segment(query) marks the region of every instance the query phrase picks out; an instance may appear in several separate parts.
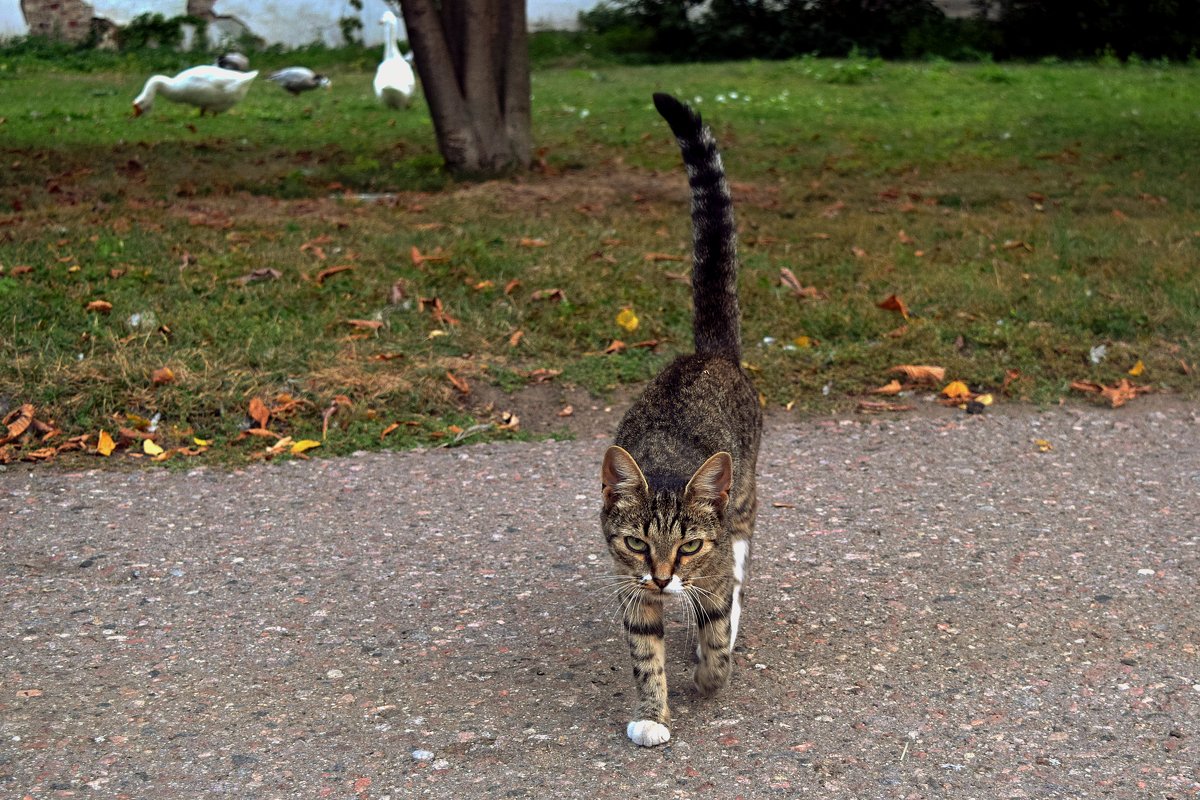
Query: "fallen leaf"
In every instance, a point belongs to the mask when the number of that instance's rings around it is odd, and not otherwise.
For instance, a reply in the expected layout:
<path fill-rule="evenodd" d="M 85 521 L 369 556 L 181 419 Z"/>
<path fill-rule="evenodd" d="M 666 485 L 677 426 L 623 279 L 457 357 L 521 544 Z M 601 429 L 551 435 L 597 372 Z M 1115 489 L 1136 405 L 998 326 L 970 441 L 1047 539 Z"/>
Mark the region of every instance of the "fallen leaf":
<path fill-rule="evenodd" d="M 516 347 L 524 337 L 524 332 L 521 330 L 517 330 L 511 334 L 508 340 L 508 345 L 511 347 Z"/>
<path fill-rule="evenodd" d="M 908 333 L 910 327 L 906 324 L 904 324 L 886 333 L 885 336 L 892 338 L 899 338 Z"/>
<path fill-rule="evenodd" d="M 279 270 L 272 268 L 260 268 L 252 271 L 233 280 L 233 283 L 244 286 L 250 283 L 272 280 L 277 280 L 281 278 L 282 274 Z"/>
<path fill-rule="evenodd" d="M 1134 377 L 1141 376 L 1145 369 L 1143 361 L 1138 359 L 1132 368 L 1128 370 L 1127 374 Z"/>
<path fill-rule="evenodd" d="M 802 335 L 794 338 L 793 343 L 796 347 L 804 349 L 813 347 L 815 342 L 812 338 L 806 335 Z"/>
<path fill-rule="evenodd" d="M 627 332 L 631 333 L 637 329 L 639 324 L 639 319 L 631 308 L 628 307 L 621 310 L 616 317 L 616 324 Z"/>
<path fill-rule="evenodd" d="M 383 322 L 378 320 L 353 319 L 349 319 L 344 322 L 346 324 L 357 329 L 377 330 L 383 327 Z"/>
<path fill-rule="evenodd" d="M 684 256 L 655 252 L 654 252 L 644 254 L 644 260 L 648 262 L 659 262 L 663 261 L 684 262 L 688 258 Z"/>
<path fill-rule="evenodd" d="M 518 243 L 520 247 L 535 248 L 539 248 L 548 246 L 548 243 L 544 239 L 536 238 L 522 237 Z"/>
<path fill-rule="evenodd" d="M 437 323 L 444 326 L 458 325 L 458 320 L 447 313 L 439 297 L 433 298 L 421 298 L 419 302 L 422 310 L 429 309 L 432 316 Z"/>
<path fill-rule="evenodd" d="M 994 398 L 992 394 L 988 393 L 986 394 L 981 394 L 974 398 L 974 401 L 984 406 L 991 406 L 994 402 Z"/>
<path fill-rule="evenodd" d="M 0 444 L 10 442 L 18 438 L 26 432 L 34 421 L 35 407 L 31 404 L 26 403 L 8 414 L 3 421 L 7 428 L 7 435 L 0 440 Z"/>
<path fill-rule="evenodd" d="M 866 250 L 862 248 L 854 245 L 851 249 L 852 254 L 857 258 L 865 258 L 868 254 Z"/>
<path fill-rule="evenodd" d="M 1118 383 L 1108 386 L 1088 381 L 1075 381 L 1070 384 L 1070 388 L 1087 393 L 1099 394 L 1109 401 L 1111 407 L 1115 408 L 1123 406 L 1127 402 L 1142 394 L 1152 392 L 1151 386 L 1131 384 L 1127 379 L 1121 379 Z"/>
<path fill-rule="evenodd" d="M 798 298 L 822 298 L 824 294 L 814 287 L 804 287 L 789 268 L 784 267 L 780 269 L 780 281 L 782 285 L 790 289 L 793 295 Z"/>
<path fill-rule="evenodd" d="M 529 379 L 536 383 L 543 383 L 553 379 L 561 374 L 562 370 L 539 368 L 532 371 L 528 374 Z"/>
<path fill-rule="evenodd" d="M 290 447 L 290 453 L 296 455 L 304 452 L 310 449 L 321 446 L 322 442 L 314 440 L 309 440 L 305 439 L 292 443 Z"/>
<path fill-rule="evenodd" d="M 557 414 L 558 417 L 568 417 L 574 415 L 574 410 L 572 405 L 565 405 Z"/>
<path fill-rule="evenodd" d="M 901 314 L 905 320 L 909 320 L 909 312 L 907 307 L 903 300 L 893 293 L 883 300 L 877 303 L 877 307 L 886 310 L 896 311 Z"/>
<path fill-rule="evenodd" d="M 916 243 L 916 240 L 905 232 L 903 229 L 898 231 L 898 240 L 903 244 L 908 245 L 912 245 Z"/>
<path fill-rule="evenodd" d="M 458 392 L 464 395 L 470 394 L 471 390 L 468 382 L 464 379 L 457 377 L 452 371 L 448 371 L 445 373 L 447 378 Z"/>
<path fill-rule="evenodd" d="M 493 280 L 482 280 L 473 284 L 473 289 L 477 291 L 481 291 L 494 288 L 495 284 Z"/>
<path fill-rule="evenodd" d="M 614 354 L 619 353 L 625 350 L 627 346 L 622 340 L 614 340 L 602 351 L 606 354 Z"/>
<path fill-rule="evenodd" d="M 652 349 L 657 347 L 661 343 L 659 339 L 650 339 L 637 342 L 630 345 L 628 347 L 637 348 Z"/>
<path fill-rule="evenodd" d="M 914 406 L 908 404 L 871 401 L 858 401 L 857 410 L 862 413 L 875 413 L 902 412 L 914 410 Z"/>
<path fill-rule="evenodd" d="M 416 246 L 412 246 L 410 253 L 410 257 L 413 265 L 419 267 L 428 262 L 443 262 L 447 261 L 449 257 L 438 248 L 432 254 L 422 254 Z"/>
<path fill-rule="evenodd" d="M 777 502 L 772 502 L 772 507 L 777 508 L 787 509 L 791 509 L 796 508 L 796 505 L 792 503 L 781 502 L 775 501 Z"/>
<path fill-rule="evenodd" d="M 521 281 L 515 278 L 508 281 L 505 286 L 504 291 L 504 295 L 511 295 L 512 292 L 521 285 Z"/>
<path fill-rule="evenodd" d="M 161 455 L 164 451 L 162 447 L 149 438 L 144 438 L 142 447 L 143 451 L 146 455 L 155 456 Z"/>
<path fill-rule="evenodd" d="M 112 437 L 105 430 L 101 430 L 99 433 L 96 451 L 102 456 L 107 457 L 115 450 L 116 444 Z"/>
<path fill-rule="evenodd" d="M 394 422 L 384 428 L 381 433 L 380 436 L 381 439 L 385 438 L 391 433 L 401 427 L 400 423 Z"/>
<path fill-rule="evenodd" d="M 940 393 L 945 397 L 953 400 L 966 399 L 971 397 L 972 393 L 967 385 L 961 381 L 953 381 L 945 386 Z"/>
<path fill-rule="evenodd" d="M 1039 450 L 1041 452 L 1048 452 L 1054 449 L 1052 444 L 1048 440 L 1042 439 L 1036 439 L 1032 442 Z"/>
<path fill-rule="evenodd" d="M 339 265 L 322 270 L 316 275 L 315 280 L 318 286 L 322 286 L 325 280 L 334 275 L 344 272 L 354 270 L 353 265 Z"/>
<path fill-rule="evenodd" d="M 55 457 L 58 453 L 58 449 L 54 447 L 47 447 L 28 452 L 23 455 L 23 460 L 30 461 L 47 461 Z"/>
<path fill-rule="evenodd" d="M 894 395 L 898 394 L 902 391 L 902 387 L 899 381 L 894 379 L 885 385 L 874 389 L 871 393 L 886 395 Z"/>
<path fill-rule="evenodd" d="M 113 307 L 110 302 L 102 300 L 95 300 L 88 303 L 85 308 L 88 311 L 106 314 L 110 313 Z"/>
<path fill-rule="evenodd" d="M 823 209 L 819 216 L 828 219 L 836 218 L 846 207 L 846 202 L 839 200 Z"/>
<path fill-rule="evenodd" d="M 536 301 L 545 300 L 550 300 L 562 303 L 567 301 L 565 295 L 562 289 L 556 288 L 550 289 L 542 289 L 534 291 L 531 296 L 531 299 Z"/>
<path fill-rule="evenodd" d="M 207 447 L 211 445 L 211 441 L 197 437 L 193 437 L 193 441 L 197 446 L 202 447 Z"/>
<path fill-rule="evenodd" d="M 497 426 L 497 429 L 502 430 L 516 431 L 519 430 L 520 420 L 516 414 L 507 411 L 502 413 L 501 418 L 501 424 Z"/>
<path fill-rule="evenodd" d="M 916 383 L 941 383 L 944 379 L 945 371 L 943 367 L 924 365 L 900 365 L 887 370 L 892 373 L 902 373 L 910 380 Z"/>
<path fill-rule="evenodd" d="M 266 429 L 270 413 L 265 403 L 258 397 L 253 397 L 249 404 L 248 413 L 251 419 L 257 423 L 259 428 Z"/>
<path fill-rule="evenodd" d="M 1029 252 L 1033 252 L 1034 250 L 1033 246 L 1022 240 L 1005 240 L 1002 247 L 1009 250 L 1018 249 L 1023 249 Z"/>
<path fill-rule="evenodd" d="M 43 690 L 34 688 L 34 689 L 17 690 L 16 695 L 21 698 L 31 698 L 43 696 Z"/>
<path fill-rule="evenodd" d="M 161 385 L 173 382 L 175 378 L 173 371 L 168 367 L 163 367 L 153 371 L 151 377 L 152 385 Z"/>

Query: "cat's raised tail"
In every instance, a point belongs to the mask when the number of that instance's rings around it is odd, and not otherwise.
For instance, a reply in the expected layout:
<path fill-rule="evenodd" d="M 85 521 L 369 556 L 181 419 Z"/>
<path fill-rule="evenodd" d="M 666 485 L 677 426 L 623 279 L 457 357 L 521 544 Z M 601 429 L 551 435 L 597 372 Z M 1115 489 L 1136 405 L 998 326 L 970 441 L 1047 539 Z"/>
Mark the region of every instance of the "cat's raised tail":
<path fill-rule="evenodd" d="M 653 99 L 656 109 L 669 125 L 679 145 L 692 193 L 693 253 L 693 328 L 696 353 L 704 355 L 722 355 L 740 361 L 740 312 L 737 290 L 736 230 L 731 197 L 716 140 L 697 112 L 671 95 L 655 92 Z"/>

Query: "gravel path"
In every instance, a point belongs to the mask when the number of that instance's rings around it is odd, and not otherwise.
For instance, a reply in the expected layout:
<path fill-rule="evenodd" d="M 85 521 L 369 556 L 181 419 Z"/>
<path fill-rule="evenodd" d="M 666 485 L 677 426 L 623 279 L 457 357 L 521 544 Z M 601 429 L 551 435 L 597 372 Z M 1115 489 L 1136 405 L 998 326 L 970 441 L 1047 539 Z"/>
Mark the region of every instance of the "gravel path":
<path fill-rule="evenodd" d="M 0 599 L 0 796 L 170 798 L 642 797 L 1033 798 L 1193 798 L 1200 794 L 1200 612 L 1200 416 L 1184 406 L 1121 409 L 1003 410 L 972 418 L 948 411 L 910 418 L 770 422 L 759 469 L 762 510 L 734 681 L 724 696 L 704 702 L 691 693 L 683 617 L 676 613 L 667 639 L 675 721 L 669 746 L 637 749 L 622 736 L 634 693 L 618 619 L 603 584 L 609 568 L 598 529 L 598 465 L 606 440 L 490 445 L 261 466 L 239 471 L 58 473 L 21 466 L 0 471 Z"/>

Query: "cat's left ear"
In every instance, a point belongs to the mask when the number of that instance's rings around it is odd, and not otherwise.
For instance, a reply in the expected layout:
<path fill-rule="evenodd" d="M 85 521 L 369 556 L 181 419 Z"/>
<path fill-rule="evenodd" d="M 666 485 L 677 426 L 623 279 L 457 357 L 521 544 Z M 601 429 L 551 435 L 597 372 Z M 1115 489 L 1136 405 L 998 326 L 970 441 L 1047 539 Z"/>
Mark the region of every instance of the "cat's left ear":
<path fill-rule="evenodd" d="M 686 501 L 690 504 L 708 505 L 717 513 L 723 513 L 727 503 L 732 482 L 733 468 L 731 455 L 726 452 L 718 452 L 707 459 L 694 474 L 687 485 L 685 492 Z"/>

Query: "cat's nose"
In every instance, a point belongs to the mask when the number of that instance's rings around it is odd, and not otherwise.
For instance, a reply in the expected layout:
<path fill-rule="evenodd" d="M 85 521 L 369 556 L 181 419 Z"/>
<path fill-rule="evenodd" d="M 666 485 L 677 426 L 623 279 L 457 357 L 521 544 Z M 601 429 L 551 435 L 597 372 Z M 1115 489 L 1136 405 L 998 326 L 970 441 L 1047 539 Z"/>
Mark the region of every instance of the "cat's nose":
<path fill-rule="evenodd" d="M 671 583 L 672 577 L 663 578 L 657 577 L 653 577 L 653 581 L 660 589 L 664 589 Z"/>

